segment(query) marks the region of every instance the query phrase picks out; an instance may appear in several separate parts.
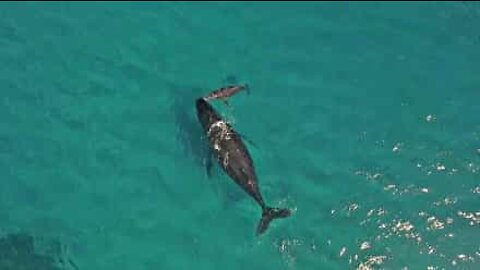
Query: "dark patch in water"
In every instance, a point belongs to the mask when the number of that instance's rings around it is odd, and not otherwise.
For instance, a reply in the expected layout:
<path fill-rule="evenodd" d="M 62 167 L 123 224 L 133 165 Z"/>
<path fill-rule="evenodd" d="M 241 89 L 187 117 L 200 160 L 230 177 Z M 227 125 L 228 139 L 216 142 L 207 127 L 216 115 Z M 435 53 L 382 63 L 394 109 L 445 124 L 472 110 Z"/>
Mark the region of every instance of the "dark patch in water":
<path fill-rule="evenodd" d="M 5 270 L 16 270 L 20 269 L 29 270 L 66 270 L 79 269 L 72 259 L 65 255 L 65 248 L 59 241 L 53 240 L 43 241 L 25 233 L 13 233 L 0 238 L 0 269 Z M 66 261 L 70 262 L 67 265 Z"/>
<path fill-rule="evenodd" d="M 177 137 L 179 141 L 179 144 L 186 155 L 193 158 L 195 163 L 203 167 L 205 159 L 208 153 L 208 149 L 203 137 L 201 127 L 196 119 L 194 103 L 198 95 L 201 95 L 201 89 L 175 87 L 172 92 L 174 92 L 175 96 L 172 107 L 174 113 L 177 126 Z"/>
<path fill-rule="evenodd" d="M 234 85 L 238 84 L 238 80 L 236 76 L 231 74 L 230 74 L 228 75 L 227 75 L 223 82 L 226 85 Z"/>

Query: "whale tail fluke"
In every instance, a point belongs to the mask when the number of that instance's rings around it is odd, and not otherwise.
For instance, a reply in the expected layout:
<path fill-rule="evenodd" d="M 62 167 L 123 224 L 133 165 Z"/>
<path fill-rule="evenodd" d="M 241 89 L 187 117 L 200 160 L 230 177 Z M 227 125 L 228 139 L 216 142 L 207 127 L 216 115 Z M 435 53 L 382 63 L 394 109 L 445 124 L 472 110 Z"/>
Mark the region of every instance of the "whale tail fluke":
<path fill-rule="evenodd" d="M 266 231 L 268 227 L 270 222 L 274 219 L 283 218 L 285 218 L 291 215 L 291 214 L 290 210 L 283 208 L 277 208 L 265 207 L 264 209 L 263 207 L 262 217 L 258 225 L 257 230 L 257 235 L 259 235 L 265 232 Z"/>

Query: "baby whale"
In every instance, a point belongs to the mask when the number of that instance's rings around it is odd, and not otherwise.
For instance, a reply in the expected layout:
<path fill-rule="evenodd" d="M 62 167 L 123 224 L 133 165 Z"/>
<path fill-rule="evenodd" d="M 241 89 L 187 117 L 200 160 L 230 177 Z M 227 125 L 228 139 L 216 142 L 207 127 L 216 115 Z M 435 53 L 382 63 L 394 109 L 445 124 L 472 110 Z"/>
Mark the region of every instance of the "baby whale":
<path fill-rule="evenodd" d="M 223 100 L 228 106 L 229 104 L 227 99 L 231 97 L 237 93 L 243 90 L 247 91 L 248 95 L 250 92 L 249 87 L 246 83 L 245 85 L 232 85 L 224 87 L 222 87 L 212 92 L 203 98 L 206 101 L 217 99 Z"/>
<path fill-rule="evenodd" d="M 253 162 L 250 155 L 239 134 L 227 122 L 223 120 L 211 105 L 203 98 L 198 98 L 196 101 L 197 116 L 208 139 L 209 144 L 213 154 L 224 171 L 248 194 L 258 203 L 262 210 L 262 216 L 257 228 L 257 235 L 264 233 L 272 219 L 289 217 L 291 214 L 290 210 L 286 209 L 268 207 L 265 203 L 260 192 Z"/>

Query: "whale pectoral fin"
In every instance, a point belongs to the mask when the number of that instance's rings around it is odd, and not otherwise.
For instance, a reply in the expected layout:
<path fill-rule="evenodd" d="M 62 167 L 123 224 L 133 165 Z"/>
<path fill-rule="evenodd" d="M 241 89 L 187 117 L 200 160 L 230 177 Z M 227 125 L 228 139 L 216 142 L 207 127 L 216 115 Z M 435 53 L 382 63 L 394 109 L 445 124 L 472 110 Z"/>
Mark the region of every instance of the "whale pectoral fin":
<path fill-rule="evenodd" d="M 210 178 L 212 177 L 213 163 L 213 153 L 210 151 L 209 150 L 205 157 L 204 161 L 205 167 L 205 172 L 207 173 L 207 177 Z"/>
<path fill-rule="evenodd" d="M 247 142 L 256 148 L 259 149 L 258 145 L 257 145 L 252 141 L 248 139 L 246 139 Z"/>
<path fill-rule="evenodd" d="M 242 134 L 239 134 L 244 140 L 256 148 L 259 149 L 259 147 L 251 140 Z"/>
<path fill-rule="evenodd" d="M 227 98 L 223 98 L 222 100 L 225 104 L 227 107 L 231 109 L 231 106 Z"/>
<path fill-rule="evenodd" d="M 213 156 L 211 152 L 209 152 L 205 158 L 205 165 L 206 173 L 208 178 L 211 178 L 212 173 L 213 161 Z"/>

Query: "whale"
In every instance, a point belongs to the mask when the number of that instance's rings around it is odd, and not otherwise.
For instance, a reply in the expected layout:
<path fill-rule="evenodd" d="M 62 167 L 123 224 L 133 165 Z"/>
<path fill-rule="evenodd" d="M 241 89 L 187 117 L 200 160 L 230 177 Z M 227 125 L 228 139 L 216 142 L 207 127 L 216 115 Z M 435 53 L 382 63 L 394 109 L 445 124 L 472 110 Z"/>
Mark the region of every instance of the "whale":
<path fill-rule="evenodd" d="M 248 84 L 244 84 L 246 85 L 232 85 L 220 88 L 211 92 L 211 93 L 206 96 L 202 98 L 206 101 L 217 99 L 223 100 L 228 106 L 229 104 L 227 99 L 231 97 L 237 93 L 244 90 L 249 94 L 250 92 Z"/>
<path fill-rule="evenodd" d="M 205 98 L 199 98 L 195 100 L 196 106 L 197 117 L 202 127 L 212 154 L 215 158 L 220 166 L 232 180 L 252 198 L 261 208 L 262 214 L 256 230 L 256 235 L 258 236 L 264 233 L 272 220 L 287 217 L 291 215 L 291 211 L 286 208 L 277 208 L 267 206 L 260 191 L 254 163 L 248 150 L 242 139 L 242 137 L 227 121 L 226 122 Z"/>

